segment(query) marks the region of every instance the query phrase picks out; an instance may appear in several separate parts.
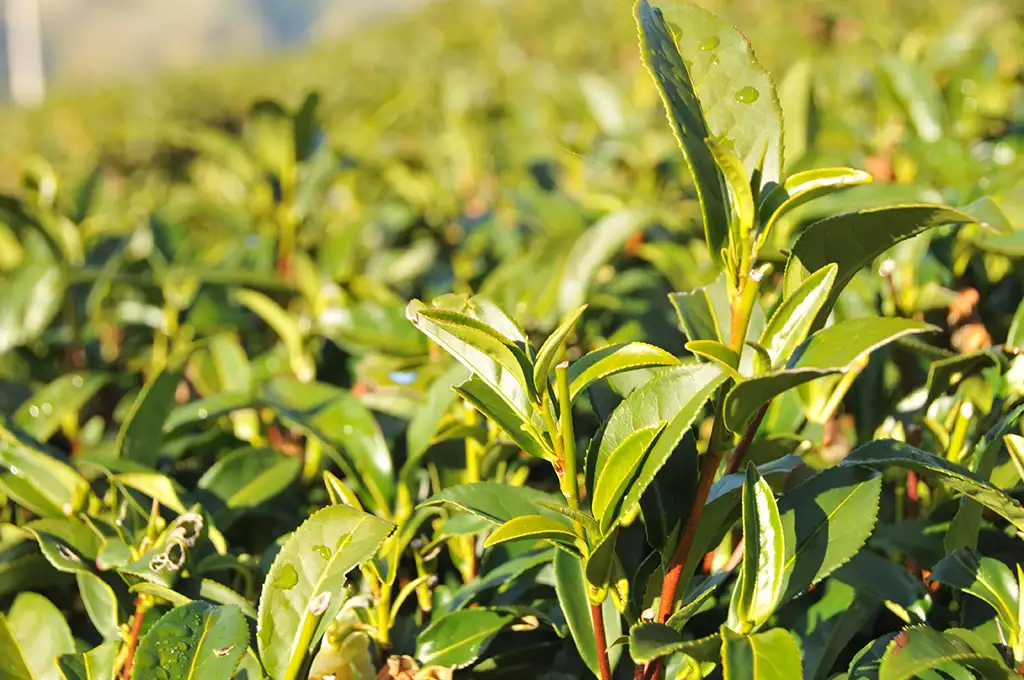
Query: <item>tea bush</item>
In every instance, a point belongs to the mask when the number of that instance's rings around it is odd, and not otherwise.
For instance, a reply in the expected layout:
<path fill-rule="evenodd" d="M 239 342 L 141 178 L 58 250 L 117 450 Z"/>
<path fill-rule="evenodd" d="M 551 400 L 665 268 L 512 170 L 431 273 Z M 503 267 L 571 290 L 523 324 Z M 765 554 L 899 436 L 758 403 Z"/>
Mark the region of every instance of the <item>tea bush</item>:
<path fill-rule="evenodd" d="M 634 12 L 648 94 L 659 95 L 668 124 L 628 110 L 612 82 L 592 72 L 579 81 L 590 127 L 561 132 L 589 154 L 549 157 L 522 142 L 548 124 L 455 80 L 442 99 L 443 145 L 373 148 L 385 135 L 334 147 L 323 103 L 311 94 L 297 108 L 262 99 L 234 126 L 165 125 L 158 133 L 165 159 L 118 188 L 104 165 L 71 188 L 41 159 L 28 167 L 20 194 L 0 199 L 0 377 L 0 499 L 0 678 L 130 679 L 597 678 L 854 679 L 1020 677 L 1024 662 L 1022 599 L 1024 328 L 1021 277 L 1021 57 L 1018 43 L 982 39 L 1013 29 L 1011 11 L 978 16 L 975 30 L 885 56 L 876 66 L 877 100 L 830 101 L 845 85 L 822 64 L 798 62 L 777 88 L 742 34 L 708 11 L 680 0 L 638 0 Z M 863 161 L 868 170 L 825 165 L 835 155 Z"/>

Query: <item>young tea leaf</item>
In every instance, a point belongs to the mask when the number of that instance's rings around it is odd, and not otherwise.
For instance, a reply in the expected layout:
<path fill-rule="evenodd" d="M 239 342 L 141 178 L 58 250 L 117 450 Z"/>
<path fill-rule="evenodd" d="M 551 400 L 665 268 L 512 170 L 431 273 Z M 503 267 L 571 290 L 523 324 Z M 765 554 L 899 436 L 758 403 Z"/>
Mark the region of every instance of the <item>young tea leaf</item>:
<path fill-rule="evenodd" d="M 149 630 L 138 646 L 133 669 L 133 679 L 142 680 L 160 675 L 168 680 L 199 680 L 216 677 L 228 678 L 232 676 L 249 644 L 249 630 L 247 622 L 241 610 L 233 606 L 215 606 L 206 602 L 196 601 L 175 608 L 160 618 Z"/>

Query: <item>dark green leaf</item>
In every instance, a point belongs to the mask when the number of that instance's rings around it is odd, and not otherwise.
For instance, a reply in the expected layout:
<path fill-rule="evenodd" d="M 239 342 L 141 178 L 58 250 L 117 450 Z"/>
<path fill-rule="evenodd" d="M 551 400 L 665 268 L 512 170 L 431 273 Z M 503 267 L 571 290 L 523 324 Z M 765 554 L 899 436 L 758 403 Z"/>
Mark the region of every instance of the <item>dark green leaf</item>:
<path fill-rule="evenodd" d="M 559 604 L 567 622 L 578 652 L 595 677 L 600 677 L 597 656 L 597 650 L 593 629 L 591 606 L 583 566 L 580 558 L 565 551 L 557 551 L 554 558 L 555 588 Z M 621 617 L 615 608 L 612 598 L 606 598 L 602 606 L 602 615 L 606 631 L 606 640 L 613 641 L 622 634 Z M 621 654 L 622 647 L 614 647 L 608 650 L 610 662 L 614 665 Z"/>
<path fill-rule="evenodd" d="M 41 552 L 55 569 L 69 573 L 82 572 L 90 573 L 94 570 L 95 562 L 100 546 L 99 537 L 86 525 L 73 520 L 49 519 L 41 519 L 28 524 L 25 528 L 33 534 L 39 543 Z"/>
<path fill-rule="evenodd" d="M 1007 631 L 1018 631 L 1020 626 L 1018 604 L 1020 594 L 1017 578 L 1006 565 L 992 558 L 981 556 L 967 550 L 957 550 L 934 566 L 929 578 L 975 596 L 990 605 Z"/>
<path fill-rule="evenodd" d="M 193 602 L 168 612 L 156 622 L 139 644 L 133 668 L 133 678 L 140 680 L 157 676 L 162 671 L 168 680 L 202 680 L 216 677 L 227 678 L 232 676 L 248 646 L 250 629 L 241 610 L 233 606 L 214 606 L 204 602 Z"/>
<path fill-rule="evenodd" d="M 832 468 L 820 472 L 786 493 L 780 499 L 779 508 L 786 537 L 787 556 L 784 568 L 786 575 L 785 599 L 796 596 L 841 566 L 860 550 L 873 530 L 877 516 L 882 476 L 871 471 L 843 468 Z"/>
<path fill-rule="evenodd" d="M 629 643 L 630 655 L 635 663 L 647 664 L 656 659 L 673 653 L 684 647 L 687 643 L 679 632 L 668 625 L 650 622 L 652 623 L 641 623 L 633 627 L 629 633 Z"/>
<path fill-rule="evenodd" d="M 394 492 L 393 465 L 387 444 L 373 415 L 349 392 L 325 383 L 305 383 L 278 378 L 263 387 L 262 396 L 288 424 L 321 441 L 330 452 L 357 472 L 366 493 L 364 503 L 384 514 L 389 513 Z"/>
<path fill-rule="evenodd" d="M 1024 531 L 1024 509 L 1017 501 L 989 483 L 978 479 L 968 470 L 945 459 L 895 440 L 885 439 L 871 442 L 854 450 L 843 461 L 843 466 L 863 466 L 882 469 L 892 466 L 912 470 L 921 475 L 940 482 L 950 489 L 972 499 L 1006 519 L 1019 531 Z"/>
<path fill-rule="evenodd" d="M 118 433 L 116 445 L 116 455 L 136 462 L 155 467 L 160 455 L 164 439 L 164 424 L 174 405 L 175 393 L 181 378 L 180 371 L 166 368 L 146 383 L 134 402 Z"/>
<path fill-rule="evenodd" d="M 986 680 L 1016 677 L 1004 664 L 993 646 L 983 641 L 973 632 L 962 629 L 953 629 L 943 632 L 921 626 L 904 629 L 889 642 L 879 668 L 878 680 L 908 680 L 942 663 L 953 662 L 977 669 Z"/>
<path fill-rule="evenodd" d="M 119 646 L 119 642 L 111 641 L 103 644 L 87 652 L 63 655 L 58 660 L 58 665 L 64 680 L 114 680 Z"/>
<path fill-rule="evenodd" d="M 869 318 L 846 320 L 815 333 L 796 348 L 783 370 L 737 384 L 728 394 L 725 404 L 725 421 L 732 432 L 741 432 L 760 407 L 773 398 L 797 386 L 823 376 L 847 372 L 855 367 L 876 349 L 902 336 L 936 330 L 933 326 L 922 322 L 896 318 Z"/>
<path fill-rule="evenodd" d="M 870 183 L 873 179 L 867 172 L 849 168 L 828 168 L 798 172 L 786 178 L 784 182 L 769 191 L 762 201 L 759 210 L 761 223 L 764 225 L 758 236 L 758 249 L 764 244 L 777 220 L 796 208 L 812 200 L 849 187 Z"/>
<path fill-rule="evenodd" d="M 242 448 L 231 452 L 219 460 L 202 475 L 197 486 L 217 497 L 225 507 L 214 514 L 219 519 L 218 524 L 226 524 L 224 520 L 235 515 L 234 511 L 255 507 L 280 493 L 290 486 L 298 475 L 302 461 L 268 448 Z"/>
<path fill-rule="evenodd" d="M 49 507 L 59 509 L 61 514 L 70 514 L 83 502 L 88 491 L 88 482 L 64 461 L 64 457 L 57 451 L 37 441 L 8 423 L 0 423 L 0 464 L 8 469 L 12 475 L 23 481 L 27 491 L 43 498 Z"/>
<path fill-rule="evenodd" d="M 477 661 L 497 634 L 518 620 L 519 616 L 514 612 L 497 609 L 487 609 L 480 608 L 452 612 L 436 621 L 421 632 L 417 637 L 416 657 L 425 665 L 433 665 L 460 668 L 468 666 Z"/>
<path fill-rule="evenodd" d="M 791 258 L 786 268 L 801 266 L 807 271 L 815 271 L 831 263 L 838 264 L 839 270 L 827 302 L 818 313 L 813 328 L 822 328 L 839 295 L 857 272 L 895 244 L 931 228 L 945 225 L 973 223 L 976 219 L 965 213 L 941 206 L 927 205 L 906 205 L 845 213 L 816 222 L 803 231 L 793 246 Z"/>

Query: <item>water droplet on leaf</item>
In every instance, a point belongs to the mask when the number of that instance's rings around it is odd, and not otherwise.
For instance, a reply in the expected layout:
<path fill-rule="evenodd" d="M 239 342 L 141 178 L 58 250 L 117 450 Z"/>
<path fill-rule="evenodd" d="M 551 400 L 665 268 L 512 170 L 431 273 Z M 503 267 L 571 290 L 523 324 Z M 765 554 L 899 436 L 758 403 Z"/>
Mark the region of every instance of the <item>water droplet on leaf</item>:
<path fill-rule="evenodd" d="M 284 564 L 281 571 L 273 583 L 274 586 L 283 590 L 287 590 L 295 586 L 298 582 L 298 577 L 296 569 L 290 564 Z"/>
<path fill-rule="evenodd" d="M 710 36 L 702 41 L 699 45 L 700 50 L 705 52 L 713 50 L 720 45 L 720 39 L 716 36 Z"/>
<path fill-rule="evenodd" d="M 755 102 L 759 98 L 760 94 L 757 89 L 751 86 L 746 86 L 738 91 L 735 96 L 735 97 L 738 102 L 747 104 Z"/>

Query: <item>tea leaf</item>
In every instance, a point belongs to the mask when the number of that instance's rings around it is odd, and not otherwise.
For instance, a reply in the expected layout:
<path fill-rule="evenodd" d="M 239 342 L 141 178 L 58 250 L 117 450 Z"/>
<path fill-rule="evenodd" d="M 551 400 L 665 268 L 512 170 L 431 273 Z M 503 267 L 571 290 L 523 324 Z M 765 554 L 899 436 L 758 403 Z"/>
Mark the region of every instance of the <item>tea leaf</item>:
<path fill-rule="evenodd" d="M 416 655 L 424 664 L 457 668 L 463 668 L 477 661 L 497 634 L 518 620 L 519 616 L 515 613 L 498 609 L 471 609 L 452 612 L 432 623 L 417 636 L 417 648 Z"/>
<path fill-rule="evenodd" d="M 831 263 L 838 264 L 838 272 L 828 299 L 818 313 L 812 329 L 822 328 L 840 294 L 858 271 L 895 244 L 929 229 L 945 225 L 975 223 L 975 218 L 963 212 L 941 206 L 923 205 L 907 205 L 846 213 L 818 221 L 803 230 L 792 249 L 792 254 L 787 265 L 787 282 L 790 268 L 800 265 L 807 271 L 815 271 Z"/>
<path fill-rule="evenodd" d="M 933 331 L 935 327 L 922 322 L 893 318 L 860 318 L 841 322 L 813 334 L 796 348 L 782 370 L 760 377 L 750 379 L 735 386 L 728 394 L 725 403 L 726 425 L 734 432 L 740 432 L 763 404 L 792 388 L 820 377 L 850 371 L 876 349 L 898 338 L 911 334 Z"/>
<path fill-rule="evenodd" d="M 62 655 L 57 661 L 61 674 L 65 680 L 114 680 L 119 646 L 119 642 L 111 641 L 102 644 L 86 652 Z"/>
<path fill-rule="evenodd" d="M 644 368 L 679 365 L 679 360 L 666 351 L 654 346 L 638 342 L 610 345 L 590 352 L 568 366 L 568 374 L 570 385 L 570 398 L 574 400 L 581 392 L 594 383 L 619 373 Z"/>
<path fill-rule="evenodd" d="M 249 641 L 248 625 L 242 611 L 233 606 L 214 606 L 205 602 L 192 602 L 175 608 L 160 618 L 149 630 L 138 646 L 132 677 L 142 679 L 156 676 L 162 670 L 169 680 L 199 680 L 209 677 L 231 677 L 246 651 Z"/>
<path fill-rule="evenodd" d="M 343 604 L 342 588 L 347 574 L 354 567 L 372 558 L 381 544 L 395 530 L 393 524 L 342 505 L 335 505 L 318 510 L 298 528 L 284 544 L 273 563 L 262 587 L 258 611 L 257 637 L 260 656 L 267 671 L 274 677 L 292 677 L 306 657 Z"/>
<path fill-rule="evenodd" d="M 952 629 L 943 633 L 923 626 L 905 629 L 895 636 L 887 646 L 878 671 L 878 680 L 908 680 L 929 669 L 943 663 L 953 662 L 975 669 L 988 679 L 1009 678 L 1016 676 L 1002 662 L 996 649 L 971 631 L 960 629 Z"/>
<path fill-rule="evenodd" d="M 723 626 L 721 655 L 724 680 L 788 680 L 803 678 L 799 648 L 795 640 L 789 632 L 779 628 L 772 629 L 755 635 L 736 635 Z"/>

